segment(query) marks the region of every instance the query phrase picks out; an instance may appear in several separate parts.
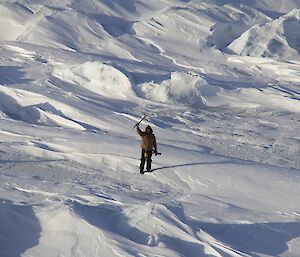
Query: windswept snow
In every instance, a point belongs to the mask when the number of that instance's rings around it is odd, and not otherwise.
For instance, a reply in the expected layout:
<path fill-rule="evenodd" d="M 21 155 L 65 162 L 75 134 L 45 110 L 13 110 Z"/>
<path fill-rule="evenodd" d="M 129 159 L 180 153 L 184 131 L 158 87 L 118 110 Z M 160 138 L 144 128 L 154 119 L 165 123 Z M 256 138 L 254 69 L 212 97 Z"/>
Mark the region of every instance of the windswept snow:
<path fill-rule="evenodd" d="M 228 50 L 229 49 L 238 54 L 254 56 L 264 56 L 276 58 L 295 59 L 299 59 L 300 47 L 300 9 L 295 9 L 287 14 L 277 19 L 262 25 L 255 25 L 244 33 L 241 36 L 228 46 Z"/>
<path fill-rule="evenodd" d="M 146 83 L 140 87 L 144 93 L 146 97 L 152 100 L 170 104 L 174 103 L 197 107 L 200 108 L 208 104 L 207 103 L 206 97 L 216 95 L 219 90 L 220 89 L 213 86 L 208 85 L 206 81 L 200 77 L 196 75 L 181 72 L 173 73 L 172 72 L 170 80 L 166 80 L 159 84 L 151 83 Z"/>
<path fill-rule="evenodd" d="M 123 73 L 111 66 L 100 63 L 87 62 L 81 65 L 60 66 L 54 69 L 53 75 L 63 81 L 75 84 L 84 87 L 89 90 L 97 94 L 108 97 L 112 98 L 121 99 L 133 98 L 135 94 L 134 93 L 131 87 L 131 84 L 129 80 Z"/>
<path fill-rule="evenodd" d="M 203 256 L 228 257 L 271 256 L 300 257 L 300 157 L 300 125 L 299 0 L 232 1 L 228 0 L 199 1 L 167 0 L 126 0 L 78 1 L 72 0 L 50 1 L 4 0 L 0 5 L 0 257 L 98 257 L 137 256 L 198 257 Z M 140 139 L 133 127 L 144 113 L 149 114 L 140 127 L 151 125 L 158 141 L 158 149 L 163 155 L 153 157 L 153 172 L 139 175 Z"/>

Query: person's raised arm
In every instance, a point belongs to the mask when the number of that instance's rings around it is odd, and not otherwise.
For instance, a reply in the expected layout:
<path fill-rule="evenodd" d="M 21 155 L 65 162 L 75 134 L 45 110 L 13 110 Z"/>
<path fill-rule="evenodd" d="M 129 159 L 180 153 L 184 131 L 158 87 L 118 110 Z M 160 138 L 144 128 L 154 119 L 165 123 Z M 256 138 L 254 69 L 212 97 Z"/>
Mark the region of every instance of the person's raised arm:
<path fill-rule="evenodd" d="M 136 129 L 137 133 L 141 136 L 143 136 L 143 133 L 139 127 L 139 123 L 136 127 Z"/>

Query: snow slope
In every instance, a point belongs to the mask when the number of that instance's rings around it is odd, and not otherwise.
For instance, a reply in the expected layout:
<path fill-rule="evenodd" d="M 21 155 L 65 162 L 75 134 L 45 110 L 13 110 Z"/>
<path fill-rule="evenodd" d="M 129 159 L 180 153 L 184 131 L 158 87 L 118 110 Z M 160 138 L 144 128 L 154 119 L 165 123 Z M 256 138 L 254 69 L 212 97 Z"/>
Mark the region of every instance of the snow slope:
<path fill-rule="evenodd" d="M 259 56 L 266 56 L 276 58 L 294 59 L 298 59 L 300 50 L 300 31 L 299 33 L 300 25 L 300 9 L 295 9 L 287 14 L 273 21 L 267 23 L 262 26 L 256 24 L 228 46 L 228 50 L 229 49 L 236 53 L 244 55 Z"/>
<path fill-rule="evenodd" d="M 73 0 L 49 1 L 4 1 L 0 3 L 0 243 L 0 257 L 21 257 L 164 256 L 170 257 L 229 256 L 272 256 L 293 257 L 300 256 L 300 158 L 300 92 L 299 88 L 300 70 L 297 27 L 299 23 L 299 0 L 267 1 L 126 0 L 77 1 Z M 152 125 L 162 156 L 153 156 L 153 172 L 139 175 L 140 140 L 133 127 L 145 112 L 148 116 L 141 126 Z M 282 47 L 269 47 L 276 38 Z"/>

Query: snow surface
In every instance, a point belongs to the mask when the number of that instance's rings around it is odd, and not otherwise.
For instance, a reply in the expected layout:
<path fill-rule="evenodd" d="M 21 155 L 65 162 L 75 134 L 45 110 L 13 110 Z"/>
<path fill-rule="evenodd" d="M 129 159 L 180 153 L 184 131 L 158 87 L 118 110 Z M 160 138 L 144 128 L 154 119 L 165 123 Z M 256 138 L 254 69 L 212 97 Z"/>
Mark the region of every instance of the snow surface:
<path fill-rule="evenodd" d="M 65 0 L 56 1 L 2 0 L 0 6 L 0 257 L 65 257 L 164 256 L 168 257 L 231 256 L 271 256 L 300 257 L 300 123 L 299 0 L 274 0 L 248 1 L 214 0 L 207 1 L 187 0 L 93 0 L 87 1 Z M 132 128 L 145 112 L 150 116 L 141 125 L 152 125 L 162 156 L 153 157 L 153 172 L 139 175 L 140 138 Z"/>
<path fill-rule="evenodd" d="M 251 28 L 245 32 L 237 39 L 231 43 L 227 48 L 231 50 L 236 53 L 244 55 L 259 56 L 266 56 L 276 58 L 295 59 L 299 59 L 300 47 L 300 9 L 295 9 L 287 14 L 275 20 L 269 22 L 263 25 L 258 25 L 256 24 Z"/>

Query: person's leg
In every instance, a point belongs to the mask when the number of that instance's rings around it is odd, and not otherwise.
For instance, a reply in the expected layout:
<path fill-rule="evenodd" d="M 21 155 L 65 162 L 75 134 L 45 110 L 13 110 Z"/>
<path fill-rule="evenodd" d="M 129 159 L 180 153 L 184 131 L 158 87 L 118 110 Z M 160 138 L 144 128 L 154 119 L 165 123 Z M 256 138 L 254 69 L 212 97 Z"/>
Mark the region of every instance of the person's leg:
<path fill-rule="evenodd" d="M 144 171 L 145 162 L 146 160 L 145 155 L 145 151 L 146 150 L 142 149 L 141 154 L 141 158 L 140 169 L 140 173 L 143 173 Z"/>
<path fill-rule="evenodd" d="M 151 170 L 152 155 L 152 151 L 147 151 L 147 172 L 150 172 Z"/>

